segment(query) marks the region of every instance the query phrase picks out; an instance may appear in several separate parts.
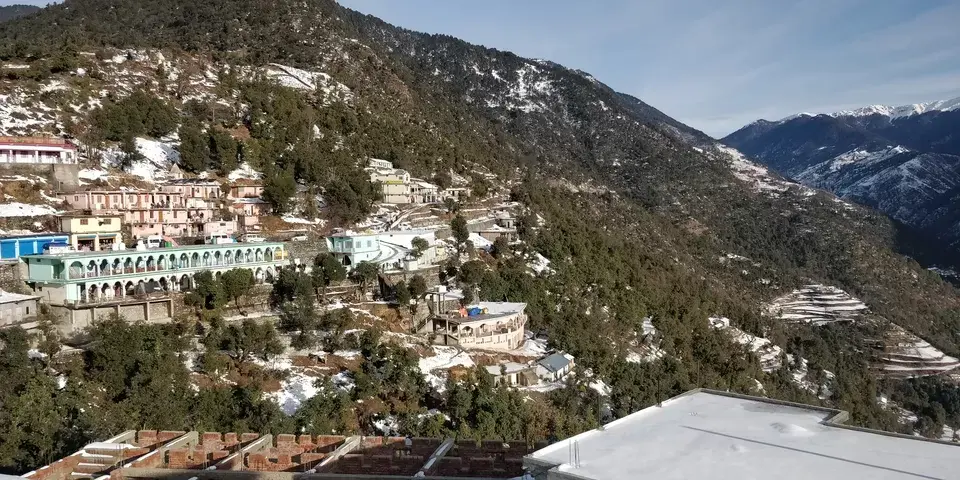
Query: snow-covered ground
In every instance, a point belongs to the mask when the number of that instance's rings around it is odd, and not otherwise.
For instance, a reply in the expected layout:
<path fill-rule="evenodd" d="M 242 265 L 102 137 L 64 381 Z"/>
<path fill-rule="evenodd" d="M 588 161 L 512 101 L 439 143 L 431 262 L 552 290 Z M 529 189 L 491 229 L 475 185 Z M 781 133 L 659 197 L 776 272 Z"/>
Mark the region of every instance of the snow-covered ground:
<path fill-rule="evenodd" d="M 124 171 L 132 175 L 137 176 L 149 182 L 155 182 L 166 179 L 172 166 L 180 162 L 179 153 L 176 148 L 177 143 L 174 139 L 156 140 L 137 137 L 135 141 L 137 151 L 142 157 L 132 162 Z M 116 146 L 102 151 L 103 163 L 103 168 L 121 168 L 124 154 Z"/>
<path fill-rule="evenodd" d="M 550 265 L 551 261 L 538 252 L 537 252 L 532 255 L 532 258 L 528 260 L 528 265 L 531 269 L 531 270 L 537 274 L 546 274 L 554 272 Z"/>
<path fill-rule="evenodd" d="M 782 364 L 782 356 L 783 352 L 782 348 L 772 343 L 769 339 L 752 335 L 732 326 L 729 319 L 724 317 L 712 317 L 708 320 L 713 328 L 724 331 L 729 334 L 732 339 L 739 344 L 744 345 L 759 358 L 762 367 L 765 372 L 772 372 L 780 368 Z"/>
<path fill-rule="evenodd" d="M 262 178 L 262 173 L 255 170 L 246 162 L 242 162 L 237 169 L 229 173 L 227 177 L 229 181 L 234 182 L 241 179 L 249 179 L 258 180 Z"/>
<path fill-rule="evenodd" d="M 332 79 L 331 75 L 321 72 L 308 71 L 278 64 L 270 64 L 264 70 L 267 77 L 276 80 L 280 85 L 291 88 L 321 92 L 324 96 L 323 100 L 328 103 L 335 101 L 343 101 L 350 102 L 353 98 L 353 93 L 348 87 Z"/>
<path fill-rule="evenodd" d="M 0 218 L 21 217 L 32 217 L 50 215 L 58 213 L 57 209 L 47 205 L 38 205 L 26 204 L 18 202 L 11 202 L 7 203 L 0 203 Z"/>
<path fill-rule="evenodd" d="M 786 321 L 812 323 L 816 325 L 822 325 L 835 322 L 856 320 L 860 314 L 866 312 L 868 308 L 865 304 L 837 287 L 820 285 L 807 285 L 788 294 L 773 300 L 767 307 L 767 314 Z"/>
<path fill-rule="evenodd" d="M 718 143 L 714 146 L 725 158 L 728 162 L 735 177 L 749 184 L 756 191 L 765 193 L 775 195 L 785 192 L 792 187 L 801 188 L 806 188 L 790 182 L 779 179 L 772 175 L 767 168 L 759 165 L 747 159 L 742 153 L 735 149 Z M 703 152 L 703 149 L 696 149 Z"/>
<path fill-rule="evenodd" d="M 433 346 L 434 356 L 424 357 L 419 360 L 419 367 L 427 383 L 437 390 L 442 392 L 445 388 L 445 384 L 447 375 L 447 370 L 455 366 L 472 367 L 476 365 L 467 352 L 459 348 L 446 346 Z"/>

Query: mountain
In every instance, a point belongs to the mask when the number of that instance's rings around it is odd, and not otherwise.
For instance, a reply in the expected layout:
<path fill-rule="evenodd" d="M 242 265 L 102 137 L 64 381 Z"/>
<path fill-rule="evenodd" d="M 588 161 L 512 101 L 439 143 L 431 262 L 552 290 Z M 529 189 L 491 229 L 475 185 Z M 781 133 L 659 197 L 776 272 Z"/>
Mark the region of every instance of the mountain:
<path fill-rule="evenodd" d="M 826 189 L 843 198 L 876 208 L 915 230 L 913 236 L 924 241 L 915 253 L 930 263 L 956 265 L 960 258 L 956 253 L 960 242 L 960 137 L 960 98 L 950 100 L 894 107 L 878 105 L 828 114 L 815 115 L 803 113 L 775 122 L 761 120 L 748 125 L 724 138 L 723 142 L 759 160 L 779 173 L 809 186 Z"/>
<path fill-rule="evenodd" d="M 12 5 L 0 7 L 0 22 L 6 22 L 6 21 L 22 17 L 36 12 L 40 10 L 40 7 L 29 5 L 24 5 Z"/>
<path fill-rule="evenodd" d="M 696 385 L 820 402 L 792 382 L 790 367 L 764 372 L 759 359 L 710 325 L 708 318 L 723 318 L 740 331 L 774 342 L 814 371 L 829 371 L 838 384 L 828 402 L 854 405 L 858 424 L 894 428 L 876 400 L 879 388 L 869 369 L 869 352 L 888 324 L 897 325 L 949 355 L 960 356 L 960 293 L 940 277 L 899 254 L 903 231 L 885 216 L 786 179 L 634 97 L 615 91 L 589 74 L 546 61 L 473 45 L 449 36 L 413 32 L 323 0 L 67 0 L 35 15 L 0 25 L 0 54 L 26 68 L 0 79 L 0 109 L 14 113 L 0 128 L 24 134 L 39 131 L 76 137 L 90 166 L 101 167 L 98 151 L 129 159 L 147 140 L 177 148 L 187 174 L 231 173 L 239 159 L 263 173 L 269 187 L 291 179 L 342 209 L 326 217 L 331 226 L 351 227 L 372 213 L 372 187 L 358 168 L 367 157 L 385 158 L 425 179 L 449 172 L 506 191 L 521 212 L 519 249 L 549 258 L 551 274 L 534 276 L 520 259 L 476 254 L 483 266 L 472 283 L 486 299 L 528 302 L 529 329 L 548 335 L 551 346 L 576 355 L 578 364 L 609 385 L 612 410 L 621 414 L 655 402 L 660 385 L 675 393 Z M 839 327 L 781 321 L 768 314 L 771 301 L 811 284 L 840 289 L 859 300 L 884 321 Z M 655 328 L 663 361 L 634 363 L 625 360 L 643 342 L 646 322 Z M 869 139 L 879 136 L 861 128 L 835 126 L 824 135 L 840 137 L 849 128 Z"/>

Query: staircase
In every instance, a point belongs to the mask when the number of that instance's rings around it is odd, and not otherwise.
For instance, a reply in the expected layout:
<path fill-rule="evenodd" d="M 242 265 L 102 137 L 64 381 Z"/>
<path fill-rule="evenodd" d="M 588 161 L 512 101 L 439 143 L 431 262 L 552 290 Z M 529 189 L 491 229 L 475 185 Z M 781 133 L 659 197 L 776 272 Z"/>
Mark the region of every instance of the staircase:
<path fill-rule="evenodd" d="M 80 480 L 83 479 L 96 479 L 103 476 L 109 475 L 110 471 L 123 462 L 123 454 L 125 449 L 134 446 L 126 444 L 95 443 L 86 446 L 80 453 L 81 461 L 70 474 L 70 479 Z"/>

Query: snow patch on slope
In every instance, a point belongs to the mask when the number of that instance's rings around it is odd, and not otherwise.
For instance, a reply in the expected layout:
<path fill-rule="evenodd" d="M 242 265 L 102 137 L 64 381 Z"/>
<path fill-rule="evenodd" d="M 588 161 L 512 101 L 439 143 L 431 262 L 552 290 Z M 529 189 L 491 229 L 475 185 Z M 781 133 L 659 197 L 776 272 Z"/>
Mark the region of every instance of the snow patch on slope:
<path fill-rule="evenodd" d="M 143 157 L 134 161 L 124 169 L 127 173 L 140 177 L 146 181 L 155 182 L 166 178 L 172 165 L 179 163 L 180 159 L 179 153 L 176 149 L 173 142 L 147 139 L 138 137 L 135 140 L 137 152 Z M 110 148 L 103 152 L 104 167 L 122 168 L 124 154 L 117 148 Z"/>
<path fill-rule="evenodd" d="M 57 214 L 58 210 L 50 206 L 44 205 L 38 205 L 26 204 L 18 202 L 4 203 L 0 204 L 0 218 L 23 217 L 32 217 Z"/>
<path fill-rule="evenodd" d="M 348 102 L 352 100 L 354 95 L 350 88 L 336 81 L 329 75 L 322 72 L 309 71 L 272 63 L 263 70 L 267 77 L 276 80 L 280 85 L 290 88 L 323 92 L 325 102 L 343 101 Z"/>
<path fill-rule="evenodd" d="M 752 335 L 732 326 L 729 319 L 724 317 L 712 317 L 708 320 L 712 327 L 726 332 L 737 343 L 745 346 L 759 358 L 763 370 L 768 373 L 778 370 L 782 365 L 782 356 L 783 352 L 782 348 L 774 344 L 768 339 Z"/>
<path fill-rule="evenodd" d="M 441 346 L 433 346 L 434 356 L 421 358 L 419 361 L 419 367 L 427 383 L 440 392 L 445 391 L 446 370 L 456 366 L 471 367 L 476 366 L 472 359 L 465 351 L 455 347 Z"/>

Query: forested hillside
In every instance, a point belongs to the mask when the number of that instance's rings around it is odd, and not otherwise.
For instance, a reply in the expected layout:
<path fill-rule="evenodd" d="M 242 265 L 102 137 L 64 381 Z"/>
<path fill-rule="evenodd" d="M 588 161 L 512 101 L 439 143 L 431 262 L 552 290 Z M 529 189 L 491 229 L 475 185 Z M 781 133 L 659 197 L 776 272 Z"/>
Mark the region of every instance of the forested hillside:
<path fill-rule="evenodd" d="M 266 173 L 268 188 L 288 191 L 300 185 L 326 197 L 332 223 L 347 227 L 368 214 L 377 195 L 360 170 L 367 156 L 385 158 L 427 179 L 452 171 L 480 183 L 479 168 L 493 173 L 524 211 L 519 227 L 523 248 L 550 259 L 551 274 L 532 274 L 517 251 L 450 268 L 451 280 L 477 288 L 485 299 L 527 302 L 531 329 L 549 336 L 551 346 L 570 352 L 587 372 L 569 386 L 527 405 L 517 393 L 474 378 L 436 393 L 409 374 L 411 359 L 400 349 L 366 336 L 360 346 L 365 383 L 348 395 L 320 395 L 292 419 L 258 396 L 256 381 L 226 388 L 190 390 L 179 351 L 187 339 L 208 338 L 215 326 L 124 327 L 114 321 L 94 332 L 102 344 L 68 365 L 29 360 L 24 340 L 6 335 L 0 374 L 17 379 L 2 386 L 0 422 L 0 442 L 0 465 L 20 471 L 118 429 L 136 427 L 221 429 L 370 431 L 376 417 L 366 407 L 401 417 L 401 433 L 483 435 L 531 439 L 561 438 L 597 424 L 597 391 L 587 387 L 600 380 L 612 416 L 621 416 L 693 387 L 703 386 L 831 405 L 850 410 L 856 424 L 909 431 L 877 398 L 898 391 L 925 420 L 928 434 L 947 421 L 960 425 L 960 406 L 949 403 L 956 386 L 942 378 L 918 385 L 879 381 L 870 369 L 872 350 L 885 325 L 896 323 L 950 355 L 960 355 L 960 294 L 937 276 L 897 253 L 901 234 L 886 216 L 782 179 L 634 97 L 616 92 L 586 73 L 469 44 L 452 37 L 411 32 L 322 0 L 155 0 L 68 0 L 32 16 L 0 25 L 0 59 L 30 66 L 4 75 L 3 89 L 30 89 L 53 79 L 70 87 L 47 95 L 62 107 L 48 129 L 73 135 L 86 146 L 118 145 L 128 151 L 133 138 L 178 135 L 182 167 L 189 172 L 227 172 L 243 161 Z M 819 326 L 781 321 L 766 313 L 770 301 L 808 283 L 835 286 L 857 297 L 871 308 L 872 321 Z M 100 98 L 103 62 L 114 57 L 156 58 L 165 58 L 131 85 Z M 707 321 L 727 317 L 738 330 L 778 345 L 778 368 L 765 368 L 756 353 Z M 309 88 L 280 86 L 267 72 L 279 65 L 311 72 Z M 798 385 L 793 372 L 801 366 L 813 379 L 833 378 L 828 392 Z M 646 361 L 627 361 L 631 351 L 652 340 L 661 354 Z M 153 413 L 173 383 L 176 413 L 159 418 Z M 5 436 L 27 427 L 47 434 L 36 438 Z M 422 419 L 430 407 L 449 412 L 452 419 Z M 52 421 L 41 412 L 59 408 L 69 414 Z M 133 360 L 111 352 L 107 345 L 123 347 Z M 82 405 L 110 405 L 96 416 Z M 52 371 L 67 378 L 67 388 L 59 388 Z"/>
<path fill-rule="evenodd" d="M 40 10 L 39 7 L 31 5 L 10 5 L 0 7 L 0 22 L 4 22 L 10 20 L 22 17 L 36 12 Z"/>

